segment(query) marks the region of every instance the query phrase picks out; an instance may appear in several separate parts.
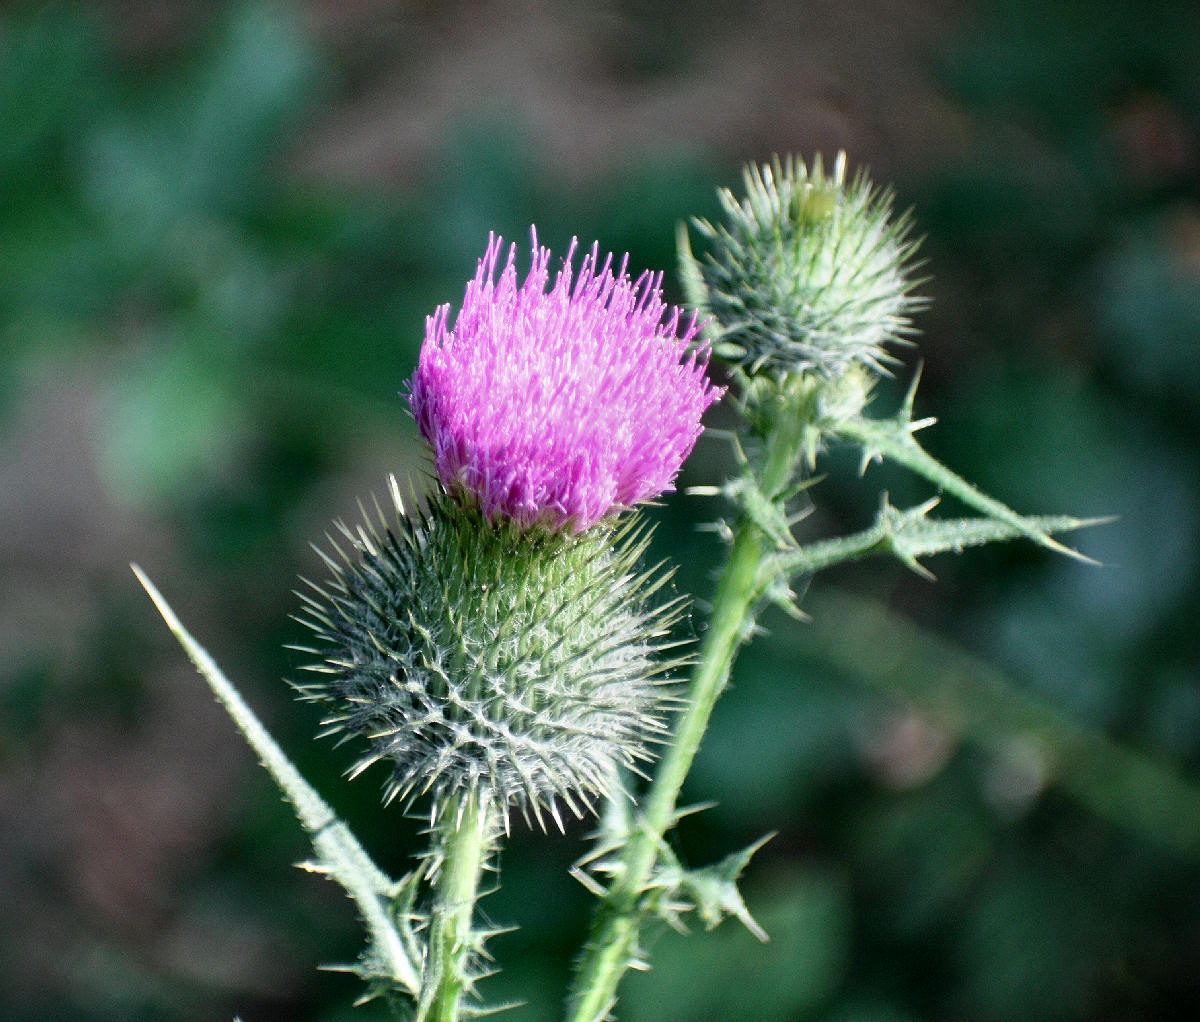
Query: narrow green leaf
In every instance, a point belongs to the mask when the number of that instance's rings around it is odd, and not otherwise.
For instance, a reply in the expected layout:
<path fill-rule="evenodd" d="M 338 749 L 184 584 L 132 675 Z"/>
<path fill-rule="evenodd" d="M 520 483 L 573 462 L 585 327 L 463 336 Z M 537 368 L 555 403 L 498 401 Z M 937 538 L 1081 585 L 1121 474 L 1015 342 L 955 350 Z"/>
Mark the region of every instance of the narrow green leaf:
<path fill-rule="evenodd" d="M 1035 533 L 1046 535 L 1079 529 L 1105 523 L 1109 518 L 1078 519 L 1068 516 L 1041 516 L 1019 517 L 1019 524 L 990 518 L 935 519 L 927 515 L 937 503 L 935 499 L 911 509 L 899 510 L 887 503 L 886 498 L 874 524 L 865 530 L 848 536 L 808 544 L 797 549 L 778 553 L 764 561 L 760 583 L 765 586 L 774 578 L 813 573 L 836 564 L 880 554 L 895 556 L 922 575 L 930 575 L 919 563 L 919 558 L 947 552 L 957 553 L 969 547 L 1030 536 Z"/>
<path fill-rule="evenodd" d="M 890 459 L 914 472 L 976 510 L 1047 548 L 1089 563 L 1095 563 L 1092 559 L 1054 540 L 1047 529 L 1037 523 L 1042 519 L 1023 516 L 981 491 L 928 454 L 913 437 L 914 431 L 930 424 L 932 420 L 912 421 L 907 400 L 906 407 L 892 419 L 871 419 L 860 416 L 847 418 L 830 425 L 833 433 L 861 445 L 863 452 L 863 466 L 876 459 Z"/>
<path fill-rule="evenodd" d="M 371 956 L 396 984 L 418 997 L 422 983 L 410 953 L 411 943 L 389 917 L 388 904 L 401 887 L 380 871 L 345 824 L 296 769 L 207 651 L 190 635 L 162 595 L 137 565 L 130 565 L 170 629 L 294 809 L 302 826 L 308 832 L 319 861 L 312 868 L 338 882 L 356 904 L 371 936 Z"/>

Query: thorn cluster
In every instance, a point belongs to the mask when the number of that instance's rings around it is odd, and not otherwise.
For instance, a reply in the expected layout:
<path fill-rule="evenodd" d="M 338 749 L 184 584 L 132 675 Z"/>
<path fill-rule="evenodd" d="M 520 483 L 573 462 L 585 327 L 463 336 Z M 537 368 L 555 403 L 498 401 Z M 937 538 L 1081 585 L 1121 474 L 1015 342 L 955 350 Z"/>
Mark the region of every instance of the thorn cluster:
<path fill-rule="evenodd" d="M 681 614 L 682 599 L 651 602 L 670 574 L 636 567 L 649 542 L 649 529 L 636 517 L 579 533 L 524 533 L 511 522 L 489 523 L 482 512 L 439 494 L 425 512 L 406 514 L 393 481 L 394 522 L 379 509 L 354 530 L 342 524 L 323 557 L 333 576 L 325 586 L 312 585 L 301 620 L 317 635 L 317 646 L 306 651 L 324 658 L 310 667 L 318 680 L 299 687 L 305 697 L 327 705 L 326 732 L 366 743 L 352 774 L 386 763 L 385 799 L 409 803 L 431 791 L 435 808 L 452 796 L 472 793 L 507 817 L 510 805 L 542 824 L 544 811 L 561 827 L 557 802 L 578 816 L 611 791 L 619 771 L 649 758 L 647 746 L 663 733 L 662 709 L 672 700 L 663 677 L 686 661 L 658 655 L 674 645 L 666 634 Z"/>
<path fill-rule="evenodd" d="M 699 266 L 707 308 L 715 318 L 714 351 L 752 375 L 814 374 L 823 379 L 840 379 L 852 365 L 882 374 L 893 359 L 885 347 L 914 333 L 909 316 L 925 302 L 913 294 L 906 268 L 918 243 L 910 239 L 911 219 L 907 214 L 893 219 L 893 194 L 875 189 L 861 171 L 847 181 L 846 157 L 840 152 L 829 174 L 818 156 L 810 167 L 793 158 L 744 169 L 745 197 L 739 201 L 728 188 L 718 192 L 725 219 L 716 226 L 706 220 L 693 221 L 709 248 Z"/>

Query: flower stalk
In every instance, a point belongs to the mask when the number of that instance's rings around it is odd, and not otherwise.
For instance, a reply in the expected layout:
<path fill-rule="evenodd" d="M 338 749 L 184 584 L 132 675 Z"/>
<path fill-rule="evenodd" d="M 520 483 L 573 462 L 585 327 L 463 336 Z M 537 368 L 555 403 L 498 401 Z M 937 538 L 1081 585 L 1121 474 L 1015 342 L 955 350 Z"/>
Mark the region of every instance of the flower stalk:
<path fill-rule="evenodd" d="M 639 938 L 649 907 L 643 904 L 658 866 L 665 836 L 678 820 L 678 798 L 707 729 L 714 708 L 727 683 L 738 649 L 752 635 L 756 611 L 763 592 L 760 580 L 764 560 L 772 548 L 762 527 L 750 514 L 742 514 L 734 529 L 732 544 L 717 585 L 710 618 L 687 691 L 687 701 L 647 793 L 638 826 L 633 828 L 611 883 L 597 911 L 590 940 L 584 950 L 568 1000 L 568 1022 L 599 1022 L 608 1016 L 624 973 L 639 962 Z M 761 488 L 774 501 L 780 501 L 800 466 L 804 431 L 795 421 L 764 436 Z"/>
<path fill-rule="evenodd" d="M 475 962 L 481 952 L 481 937 L 474 928 L 474 910 L 480 894 L 480 880 L 495 841 L 496 821 L 490 798 L 477 792 L 465 792 L 449 798 L 442 807 L 442 818 L 435 827 L 439 860 L 436 876 L 436 902 L 431 916 L 430 969 L 435 981 L 426 985 L 428 1003 L 420 1006 L 418 1018 L 432 1022 L 457 1022 L 464 1017 L 464 997 L 470 994 L 477 978 Z"/>
<path fill-rule="evenodd" d="M 599 909 L 592 936 L 582 957 L 569 1003 L 569 1022 L 598 1022 L 606 1017 L 615 1000 L 620 979 L 639 960 L 638 943 L 644 915 L 639 906 L 657 865 L 664 836 L 676 821 L 678 797 L 705 733 L 713 709 L 728 680 L 736 650 L 747 636 L 763 545 L 763 534 L 751 521 L 741 521 L 716 594 L 712 618 L 688 692 L 688 706 L 659 765 L 639 824 L 628 839 L 620 868 Z"/>

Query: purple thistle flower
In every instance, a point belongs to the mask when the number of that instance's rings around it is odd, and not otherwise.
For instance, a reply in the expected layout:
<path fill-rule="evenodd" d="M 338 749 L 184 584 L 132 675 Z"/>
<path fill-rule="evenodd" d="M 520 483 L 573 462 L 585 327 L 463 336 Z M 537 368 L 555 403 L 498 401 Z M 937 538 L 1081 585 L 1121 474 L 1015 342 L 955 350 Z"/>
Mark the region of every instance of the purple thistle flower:
<path fill-rule="evenodd" d="M 452 329 L 447 329 L 448 304 L 427 319 L 427 335 L 411 385 L 410 400 L 418 428 L 433 449 L 436 470 L 445 490 L 480 507 L 489 521 L 503 516 L 525 529 L 536 525 L 578 533 L 611 514 L 668 491 L 701 431 L 700 416 L 724 392 L 706 379 L 707 351 L 689 347 L 699 331 L 694 317 L 683 325 L 679 308 L 667 313 L 660 292 L 661 274 L 645 273 L 632 283 L 627 274 L 627 255 L 613 275 L 611 254 L 601 263 L 597 244 L 585 256 L 577 276 L 573 275 L 574 240 L 550 291 L 546 291 L 550 251 L 537 245 L 536 231 L 532 232 L 533 264 L 523 285 L 518 286 L 513 244 L 498 280 L 495 273 L 503 240 L 493 234 Z"/>

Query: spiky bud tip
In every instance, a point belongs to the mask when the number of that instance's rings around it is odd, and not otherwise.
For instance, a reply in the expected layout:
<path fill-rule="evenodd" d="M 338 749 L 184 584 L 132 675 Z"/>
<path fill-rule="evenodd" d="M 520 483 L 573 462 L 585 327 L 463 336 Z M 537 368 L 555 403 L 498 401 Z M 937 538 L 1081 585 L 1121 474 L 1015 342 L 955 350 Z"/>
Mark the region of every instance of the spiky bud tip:
<path fill-rule="evenodd" d="M 916 247 L 908 214 L 894 217 L 892 192 L 876 190 L 861 171 L 848 180 L 845 153 L 839 153 L 829 173 L 818 155 L 810 167 L 794 157 L 744 169 L 745 196 L 740 200 L 726 188 L 718 194 L 724 217 L 716 226 L 705 219 L 693 221 L 708 247 L 699 267 L 708 308 L 716 322 L 714 351 L 750 375 L 765 374 L 779 380 L 790 373 L 837 381 L 855 366 L 880 374 L 893 359 L 886 347 L 913 334 L 910 314 L 925 303 L 913 294 L 909 263 Z"/>
<path fill-rule="evenodd" d="M 674 645 L 667 634 L 681 614 L 681 600 L 654 601 L 669 575 L 637 568 L 651 531 L 636 515 L 577 534 L 523 531 L 511 522 L 488 522 L 482 511 L 438 492 L 423 511 L 406 513 L 393 482 L 394 517 L 379 511 L 354 529 L 340 523 L 332 554 L 323 555 L 333 577 L 307 594 L 301 619 L 316 635 L 314 682 L 299 686 L 304 697 L 327 706 L 326 732 L 357 741 L 364 749 L 352 775 L 378 763 L 388 766 L 384 798 L 408 804 L 430 792 L 436 806 L 452 796 L 474 795 L 507 818 L 511 807 L 543 824 L 545 812 L 561 826 L 560 803 L 578 817 L 611 792 L 621 767 L 636 769 L 664 730 L 664 714 L 673 700 L 668 674 L 686 661 L 659 655 Z"/>

